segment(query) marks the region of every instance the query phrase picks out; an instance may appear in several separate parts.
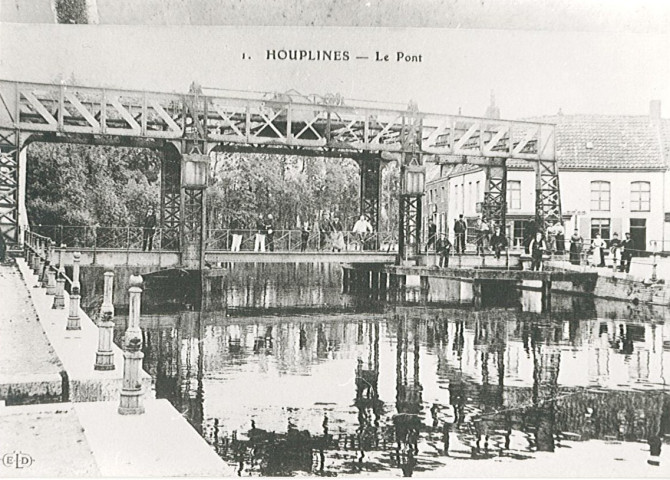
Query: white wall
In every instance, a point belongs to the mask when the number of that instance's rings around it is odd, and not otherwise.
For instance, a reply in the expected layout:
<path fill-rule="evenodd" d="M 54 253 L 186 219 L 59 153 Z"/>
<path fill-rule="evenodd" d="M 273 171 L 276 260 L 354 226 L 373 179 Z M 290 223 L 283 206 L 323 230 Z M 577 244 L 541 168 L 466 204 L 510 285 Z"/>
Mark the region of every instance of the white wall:
<path fill-rule="evenodd" d="M 568 171 L 564 170 L 559 172 L 563 215 L 567 216 L 570 212 L 584 212 L 573 216 L 566 223 L 566 238 L 577 225 L 582 236 L 589 237 L 591 218 L 610 218 L 611 233 L 618 232 L 621 239 L 630 227 L 630 218 L 646 218 L 647 240 L 666 241 L 665 249 L 670 251 L 670 224 L 664 223 L 664 211 L 670 207 L 670 173 L 657 171 L 648 172 L 640 171 Z M 449 201 L 447 209 L 447 220 L 451 237 L 454 221 L 461 213 L 468 217 L 476 216 L 475 203 L 483 201 L 485 177 L 485 172 L 481 170 L 449 178 Z M 507 170 L 508 181 L 521 181 L 521 209 L 508 208 L 508 215 L 534 216 L 535 210 L 535 172 L 530 170 Z M 644 181 L 650 182 L 651 195 L 650 212 L 630 212 L 631 182 Z M 591 181 L 610 181 L 610 211 L 591 211 Z M 480 198 L 468 204 L 468 185 L 472 181 L 474 192 L 477 180 L 480 182 Z M 651 249 L 650 244 L 645 247 Z"/>

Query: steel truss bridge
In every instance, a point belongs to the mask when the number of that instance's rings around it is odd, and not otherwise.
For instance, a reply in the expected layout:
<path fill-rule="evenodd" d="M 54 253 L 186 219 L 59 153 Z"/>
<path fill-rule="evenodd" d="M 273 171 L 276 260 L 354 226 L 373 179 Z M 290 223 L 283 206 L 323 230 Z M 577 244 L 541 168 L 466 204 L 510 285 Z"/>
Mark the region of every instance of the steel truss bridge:
<path fill-rule="evenodd" d="M 386 162 L 398 161 L 401 169 L 398 245 L 399 256 L 417 253 L 421 247 L 421 200 L 426 162 L 479 165 L 485 168 L 487 177 L 482 214 L 489 221 L 504 224 L 506 208 L 506 161 L 511 158 L 534 163 L 536 173 L 536 219 L 541 226 L 562 218 L 555 148 L 555 130 L 552 124 L 424 113 L 411 103 L 407 109 L 391 109 L 345 104 L 338 98 L 310 98 L 279 94 L 256 98 L 204 95 L 194 88 L 187 94 L 108 89 L 66 85 L 26 83 L 0 80 L 0 231 L 9 241 L 20 242 L 27 223 L 25 203 L 26 146 L 32 142 L 74 143 L 153 148 L 162 154 L 160 225 L 163 230 L 163 240 L 180 251 L 183 265 L 203 265 L 205 247 L 205 189 L 186 183 L 183 174 L 189 159 L 206 156 L 213 151 L 226 151 L 351 158 L 361 166 L 361 213 L 368 216 L 377 232 L 379 227 L 381 172 Z"/>

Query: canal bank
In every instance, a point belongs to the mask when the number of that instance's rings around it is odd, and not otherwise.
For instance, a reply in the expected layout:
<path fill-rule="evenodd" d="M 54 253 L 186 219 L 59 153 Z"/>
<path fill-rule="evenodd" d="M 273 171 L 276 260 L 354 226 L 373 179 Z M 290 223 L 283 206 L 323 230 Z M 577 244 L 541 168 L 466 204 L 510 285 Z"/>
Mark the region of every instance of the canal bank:
<path fill-rule="evenodd" d="M 0 290 L 2 294 L 0 313 L 0 401 L 0 423 L 3 463 L 0 467 L 0 476 L 82 476 L 214 476 L 229 475 L 233 473 L 189 424 L 181 413 L 164 400 L 156 400 L 150 375 L 141 370 L 143 414 L 121 415 L 118 410 L 124 370 L 122 351 L 114 345 L 114 370 L 102 371 L 93 369 L 98 343 L 98 328 L 84 312 L 79 310 L 81 330 L 67 330 L 68 309 L 53 309 L 54 297 L 47 294 L 23 259 L 16 259 L 16 265 L 0 265 Z M 69 295 L 64 291 L 65 306 L 69 304 Z"/>

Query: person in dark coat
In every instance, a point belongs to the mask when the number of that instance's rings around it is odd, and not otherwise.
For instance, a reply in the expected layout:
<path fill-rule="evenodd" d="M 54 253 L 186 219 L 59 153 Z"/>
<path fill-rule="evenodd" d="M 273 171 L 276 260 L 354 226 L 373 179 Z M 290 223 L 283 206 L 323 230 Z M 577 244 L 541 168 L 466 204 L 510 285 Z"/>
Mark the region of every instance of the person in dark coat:
<path fill-rule="evenodd" d="M 455 245 L 456 253 L 465 253 L 465 244 L 467 228 L 467 224 L 463 217 L 463 214 L 459 214 L 459 219 L 455 221 L 454 229 L 455 237 Z"/>
<path fill-rule="evenodd" d="M 500 227 L 496 226 L 493 235 L 490 239 L 490 243 L 491 247 L 494 250 L 495 258 L 500 260 L 501 252 L 503 249 L 507 248 L 508 242 L 505 236 L 501 232 Z"/>
<path fill-rule="evenodd" d="M 580 265 L 581 261 L 581 255 L 584 241 L 576 228 L 573 234 L 570 239 L 570 263 L 574 265 Z"/>
<path fill-rule="evenodd" d="M 143 236 L 142 251 L 147 251 L 145 250 L 151 251 L 153 247 L 153 238 L 155 231 L 157 220 L 153 208 L 149 207 L 147 214 L 144 220 L 143 231 Z"/>
<path fill-rule="evenodd" d="M 447 268 L 449 263 L 449 257 L 452 245 L 446 235 L 440 235 L 436 243 L 436 252 L 440 255 L 439 260 L 439 266 L 442 268 Z"/>
<path fill-rule="evenodd" d="M 436 247 L 436 239 L 437 227 L 433 220 L 430 220 L 428 227 L 428 238 L 426 246 L 426 254 L 431 246 L 434 248 Z"/>
<path fill-rule="evenodd" d="M 531 241 L 529 245 L 529 249 L 531 254 L 532 262 L 532 271 L 541 271 L 543 264 L 543 256 L 546 250 L 547 250 L 547 246 L 542 233 L 537 231 L 535 238 Z"/>
<path fill-rule="evenodd" d="M 624 272 L 629 273 L 631 263 L 635 248 L 633 240 L 631 238 L 630 233 L 625 233 L 626 238 L 621 242 L 621 271 Z"/>

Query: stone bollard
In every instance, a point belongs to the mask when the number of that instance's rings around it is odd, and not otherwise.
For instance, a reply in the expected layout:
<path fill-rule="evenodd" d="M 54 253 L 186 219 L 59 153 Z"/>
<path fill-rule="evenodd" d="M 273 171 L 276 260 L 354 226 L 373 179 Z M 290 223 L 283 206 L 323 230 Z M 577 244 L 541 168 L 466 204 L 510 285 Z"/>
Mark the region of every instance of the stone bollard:
<path fill-rule="evenodd" d="M 73 272 L 72 285 L 70 295 L 68 320 L 66 328 L 68 330 L 81 330 L 81 322 L 79 313 L 80 301 L 81 298 L 80 293 L 80 286 L 79 277 L 81 252 L 73 252 Z"/>
<path fill-rule="evenodd" d="M 112 370 L 115 368 L 114 361 L 114 354 L 112 346 L 114 323 L 113 319 L 114 315 L 113 298 L 113 280 L 114 274 L 111 270 L 104 273 L 104 295 L 100 313 L 101 319 L 98 324 L 99 336 L 98 349 L 96 353 L 96 359 L 94 367 L 95 370 Z"/>
<path fill-rule="evenodd" d="M 52 309 L 64 309 L 65 307 L 64 292 L 65 288 L 65 280 L 63 275 L 63 271 L 59 269 L 57 273 L 56 288 L 53 305 L 52 304 Z"/>
<path fill-rule="evenodd" d="M 39 282 L 42 271 L 43 261 L 42 257 L 43 253 L 43 249 L 41 247 L 41 242 L 39 242 L 33 266 L 33 270 L 34 274 L 38 276 L 38 283 L 36 287 L 40 286 Z"/>
<path fill-rule="evenodd" d="M 113 288 L 114 274 L 112 270 L 107 270 L 104 275 L 103 301 L 101 307 L 101 314 L 110 313 L 112 317 L 114 316 L 113 295 Z"/>
<path fill-rule="evenodd" d="M 114 357 L 114 353 L 112 348 L 113 332 L 115 324 L 113 320 L 113 314 L 108 311 L 101 314 L 101 319 L 98 325 L 99 337 L 98 346 L 94 368 L 96 370 L 115 370 Z"/>
<path fill-rule="evenodd" d="M 63 251 L 64 245 L 61 245 L 61 247 L 58 251 L 58 261 L 57 266 L 52 266 L 48 273 L 47 295 L 55 295 L 57 286 L 56 284 L 57 272 L 62 269 L 63 261 Z"/>
<path fill-rule="evenodd" d="M 40 280 L 42 288 L 48 288 L 48 274 L 51 269 L 51 265 L 54 259 L 53 241 L 49 238 L 46 243 L 45 257 L 45 261 L 43 269 L 41 272 L 41 276 Z"/>
<path fill-rule="evenodd" d="M 39 257 L 39 245 L 37 239 L 34 243 L 33 247 L 33 251 L 32 262 L 30 266 L 33 271 L 33 273 L 35 273 L 37 269 L 37 261 Z"/>
<path fill-rule="evenodd" d="M 118 413 L 124 415 L 143 414 L 145 410 L 142 402 L 141 366 L 144 355 L 141 351 L 142 343 L 141 330 L 139 326 L 140 316 L 140 302 L 142 277 L 133 275 L 130 279 L 128 328 L 125 333 L 124 342 L 124 359 L 123 382 Z"/>

